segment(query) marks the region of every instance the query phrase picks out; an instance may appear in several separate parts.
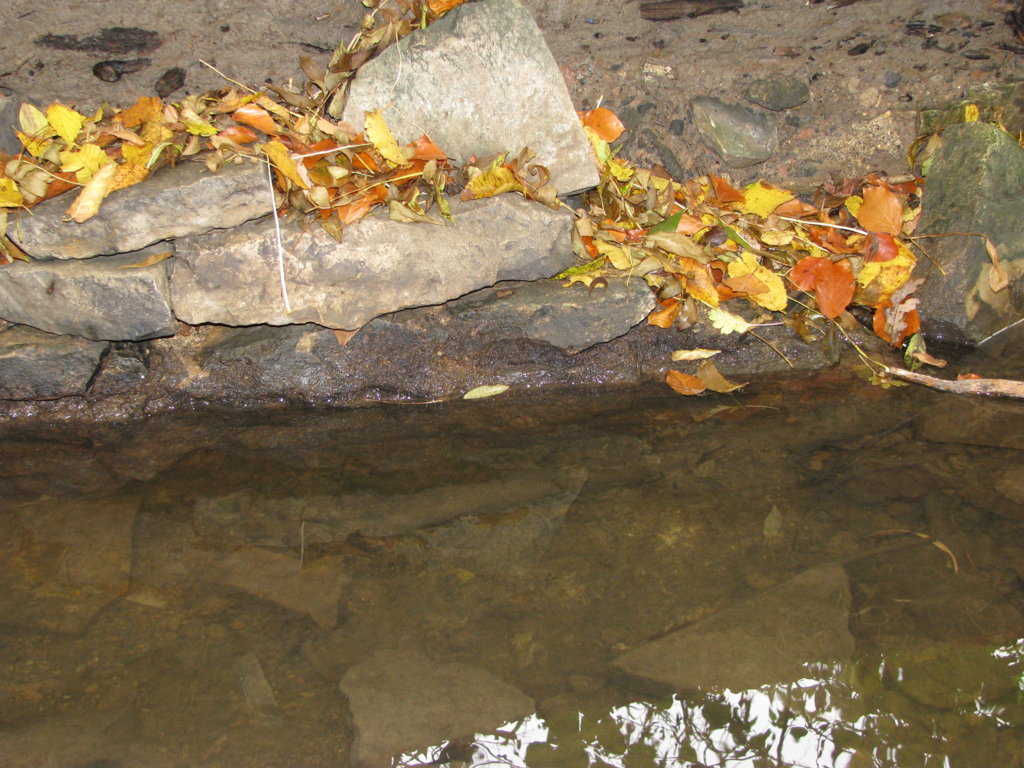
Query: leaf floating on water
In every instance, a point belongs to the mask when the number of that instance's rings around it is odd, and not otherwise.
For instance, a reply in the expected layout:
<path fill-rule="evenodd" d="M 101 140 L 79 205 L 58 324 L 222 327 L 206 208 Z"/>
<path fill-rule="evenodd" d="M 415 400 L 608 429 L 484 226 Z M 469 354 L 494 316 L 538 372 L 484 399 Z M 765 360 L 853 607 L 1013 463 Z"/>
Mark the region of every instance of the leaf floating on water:
<path fill-rule="evenodd" d="M 705 383 L 695 376 L 678 371 L 670 370 L 666 375 L 665 381 L 673 390 L 682 395 L 689 396 L 698 395 L 705 391 L 706 387 Z"/>
<path fill-rule="evenodd" d="M 703 382 L 708 389 L 718 393 L 727 393 L 735 391 L 746 386 L 747 382 L 737 384 L 730 381 L 723 377 L 711 360 L 707 359 L 700 362 L 696 376 L 699 380 Z"/>
<path fill-rule="evenodd" d="M 463 399 L 468 400 L 486 398 L 501 394 L 509 389 L 509 385 L 484 385 L 472 389 L 463 395 Z"/>

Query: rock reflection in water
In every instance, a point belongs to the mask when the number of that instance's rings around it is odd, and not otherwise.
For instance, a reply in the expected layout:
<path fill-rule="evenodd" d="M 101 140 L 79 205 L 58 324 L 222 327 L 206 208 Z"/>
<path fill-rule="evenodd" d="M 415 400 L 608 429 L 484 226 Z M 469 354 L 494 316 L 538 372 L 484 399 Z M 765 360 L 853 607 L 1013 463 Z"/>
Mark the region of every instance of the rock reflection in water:
<path fill-rule="evenodd" d="M 780 383 L 734 398 L 689 401 L 659 389 L 349 411 L 179 415 L 128 425 L 0 428 L 0 765 L 290 766 L 406 765 L 779 765 L 806 766 L 929 765 L 1022 765 L 1021 654 L 1024 558 L 1021 404 L 936 397 L 921 391 L 887 392 L 829 375 Z"/>

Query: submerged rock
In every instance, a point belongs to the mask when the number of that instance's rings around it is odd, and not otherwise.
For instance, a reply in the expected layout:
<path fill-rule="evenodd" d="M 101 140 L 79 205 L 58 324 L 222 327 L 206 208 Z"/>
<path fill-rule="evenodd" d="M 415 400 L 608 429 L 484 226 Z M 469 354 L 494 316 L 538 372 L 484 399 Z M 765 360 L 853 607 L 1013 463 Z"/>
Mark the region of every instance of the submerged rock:
<path fill-rule="evenodd" d="M 438 304 L 503 279 L 531 280 L 550 276 L 572 264 L 570 237 L 572 218 L 567 212 L 554 211 L 517 196 L 502 196 L 452 205 L 453 223 L 442 226 L 403 223 L 380 217 L 367 218 L 346 229 L 341 244 L 317 226 L 307 230 L 294 224 L 282 226 L 284 274 L 291 311 L 286 310 L 279 275 L 277 240 L 273 220 L 251 223 L 232 230 L 180 240 L 170 284 L 176 316 L 189 324 L 214 323 L 229 325 L 280 325 L 314 323 L 336 329 L 357 329 L 376 316 L 408 307 Z"/>
<path fill-rule="evenodd" d="M 403 39 L 360 68 L 350 88 L 342 119 L 362 127 L 366 110 L 383 109 L 386 120 L 401 145 L 427 134 L 444 150 L 462 162 L 472 155 L 483 156 L 507 151 L 515 155 L 526 146 L 537 153 L 536 161 L 551 171 L 551 182 L 561 194 L 570 194 L 598 185 L 598 176 L 592 152 L 576 114 L 558 66 L 534 20 L 519 0 L 484 0 L 460 6 L 430 26 Z"/>
<path fill-rule="evenodd" d="M 1024 231 L 1019 220 L 1024 206 L 1024 150 L 1014 137 L 994 125 L 976 122 L 952 126 L 942 133 L 943 143 L 932 160 L 923 195 L 921 219 L 916 231 L 918 235 L 943 235 L 949 233 L 983 233 L 996 246 L 1003 279 L 993 272 L 994 266 L 982 237 L 957 235 L 931 238 L 927 247 L 929 258 L 919 258 L 913 276 L 926 279 L 917 292 L 923 332 L 929 337 L 973 346 L 1024 317 Z"/>
<path fill-rule="evenodd" d="M 65 212 L 71 201 L 64 196 L 44 202 L 12 220 L 8 226 L 8 234 L 28 255 L 36 259 L 82 259 L 100 255 L 132 252 L 157 242 L 216 229 L 233 227 L 251 219 L 271 213 L 271 200 L 265 166 L 260 163 L 233 164 L 214 175 L 200 163 L 191 162 L 163 169 L 141 183 L 114 192 L 104 201 L 96 215 L 82 223 L 66 219 Z"/>
<path fill-rule="evenodd" d="M 809 99 L 810 93 L 808 85 L 802 79 L 775 74 L 755 81 L 745 91 L 746 98 L 753 103 L 770 110 L 779 111 L 798 106 L 804 103 Z"/>
<path fill-rule="evenodd" d="M 804 665 L 808 663 L 844 660 L 853 655 L 854 641 L 848 627 L 851 597 L 845 570 L 838 563 L 829 563 L 808 570 L 779 585 L 724 609 L 701 621 L 635 648 L 615 660 L 614 665 L 628 674 L 673 690 L 723 688 L 739 691 L 769 684 L 793 681 L 805 674 Z"/>
<path fill-rule="evenodd" d="M 534 713 L 534 702 L 520 691 L 481 668 L 457 662 L 437 662 L 414 650 L 380 650 L 371 657 L 348 670 L 339 684 L 340 691 L 348 699 L 357 735 L 350 764 L 358 768 L 376 768 L 389 765 L 391 758 L 405 752 L 418 751 L 454 738 L 469 737 L 478 732 L 490 732 L 504 724 Z"/>

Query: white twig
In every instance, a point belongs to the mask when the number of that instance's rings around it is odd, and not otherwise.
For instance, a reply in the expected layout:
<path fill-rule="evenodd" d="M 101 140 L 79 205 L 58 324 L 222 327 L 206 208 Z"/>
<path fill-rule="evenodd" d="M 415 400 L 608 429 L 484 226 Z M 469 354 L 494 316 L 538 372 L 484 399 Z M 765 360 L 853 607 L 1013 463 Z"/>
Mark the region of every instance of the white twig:
<path fill-rule="evenodd" d="M 852 232 L 866 236 L 868 232 L 861 229 L 828 223 L 810 221 L 779 215 L 777 218 L 788 221 L 798 223 L 809 226 L 817 226 Z"/>
<path fill-rule="evenodd" d="M 286 284 L 284 265 L 284 251 L 282 242 L 279 217 L 277 211 L 276 200 L 274 192 L 271 164 L 267 162 L 268 179 L 268 183 L 271 200 L 271 204 L 275 227 L 276 243 L 278 255 L 278 267 L 281 291 L 286 312 L 290 314 L 292 312 Z"/>

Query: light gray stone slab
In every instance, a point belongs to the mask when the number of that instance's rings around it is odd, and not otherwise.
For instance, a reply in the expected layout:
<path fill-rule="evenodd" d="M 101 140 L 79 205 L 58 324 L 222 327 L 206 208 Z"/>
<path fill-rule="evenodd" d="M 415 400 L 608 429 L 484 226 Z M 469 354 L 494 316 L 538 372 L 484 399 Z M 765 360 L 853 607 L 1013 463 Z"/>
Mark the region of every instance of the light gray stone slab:
<path fill-rule="evenodd" d="M 537 162 L 547 167 L 560 194 L 570 194 L 597 185 L 598 177 L 592 151 L 585 137 L 557 64 L 532 16 L 518 0 L 483 0 L 462 5 L 424 30 L 415 32 L 363 66 L 352 84 L 342 119 L 361 128 L 366 111 L 381 109 L 400 145 L 427 134 L 444 150 L 462 161 L 473 154 L 481 156 L 508 151 L 516 154 L 525 146 L 537 153 Z"/>
<path fill-rule="evenodd" d="M 0 333 L 0 399 L 50 399 L 84 394 L 109 344 L 74 337 L 49 334 L 29 327 L 17 326 Z"/>
<path fill-rule="evenodd" d="M 53 334 L 68 334 L 94 340 L 117 340 L 134 341 L 172 335 L 178 326 L 170 307 L 169 260 L 144 267 L 130 267 L 141 262 L 152 252 L 167 251 L 171 246 L 165 244 L 141 252 L 73 261 L 44 260 L 29 262 L 16 262 L 0 269 L 0 317 L 10 321 L 35 327 Z"/>
<path fill-rule="evenodd" d="M 390 758 L 403 752 L 420 750 L 454 738 L 471 737 L 476 733 L 492 731 L 504 724 L 533 714 L 535 707 L 533 701 L 523 693 L 482 668 L 457 662 L 437 662 L 414 650 L 380 650 L 371 657 L 348 670 L 339 684 L 340 690 L 348 699 L 357 735 L 350 763 L 358 768 L 377 768 L 390 765 Z"/>
<path fill-rule="evenodd" d="M 401 223 L 379 216 L 366 219 L 346 229 L 341 244 L 314 225 L 304 230 L 296 224 L 283 224 L 285 276 L 291 312 L 286 311 L 279 278 L 277 249 L 273 220 L 254 222 L 232 230 L 180 240 L 170 284 L 176 317 L 190 324 L 215 323 L 230 325 L 285 325 L 311 322 L 337 329 L 357 329 L 374 317 L 408 307 L 437 304 L 501 280 L 531 280 L 550 276 L 571 265 L 571 213 L 552 210 L 514 194 L 463 203 L 453 202 L 454 223 L 443 226 Z"/>
<path fill-rule="evenodd" d="M 848 659 L 854 651 L 854 641 L 848 627 L 851 597 L 845 570 L 838 563 L 828 563 L 808 570 L 773 588 L 724 609 L 706 619 L 635 648 L 617 659 L 614 664 L 626 673 L 676 690 L 725 688 L 740 691 L 768 684 L 789 682 L 804 675 L 804 664 Z"/>
<path fill-rule="evenodd" d="M 230 166 L 215 175 L 200 163 L 192 162 L 160 170 L 144 181 L 113 193 L 104 201 L 96 215 L 82 223 L 67 219 L 65 212 L 74 199 L 73 193 L 49 200 L 11 219 L 7 233 L 27 254 L 36 259 L 77 259 L 134 251 L 156 242 L 221 228 L 228 228 L 269 213 L 271 205 L 265 166 L 256 162 Z"/>

